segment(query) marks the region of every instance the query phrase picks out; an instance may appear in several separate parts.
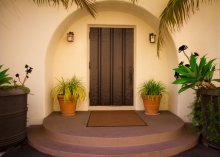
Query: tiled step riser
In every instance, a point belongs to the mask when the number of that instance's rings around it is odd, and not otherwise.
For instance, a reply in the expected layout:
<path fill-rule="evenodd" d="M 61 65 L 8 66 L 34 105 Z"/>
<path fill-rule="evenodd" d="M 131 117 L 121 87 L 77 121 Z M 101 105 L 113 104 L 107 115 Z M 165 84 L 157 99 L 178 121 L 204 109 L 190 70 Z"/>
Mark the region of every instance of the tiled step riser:
<path fill-rule="evenodd" d="M 88 137 L 72 136 L 60 133 L 55 132 L 51 130 L 45 129 L 45 134 L 51 139 L 59 142 L 62 143 L 77 145 L 91 146 L 106 147 L 111 147 L 118 146 L 116 147 L 133 146 L 139 145 L 150 144 L 159 143 L 171 140 L 176 138 L 181 135 L 182 131 L 183 131 L 183 127 L 176 129 L 175 131 L 162 133 L 150 135 L 140 136 L 131 137 L 113 138 L 104 138 L 92 137 Z"/>

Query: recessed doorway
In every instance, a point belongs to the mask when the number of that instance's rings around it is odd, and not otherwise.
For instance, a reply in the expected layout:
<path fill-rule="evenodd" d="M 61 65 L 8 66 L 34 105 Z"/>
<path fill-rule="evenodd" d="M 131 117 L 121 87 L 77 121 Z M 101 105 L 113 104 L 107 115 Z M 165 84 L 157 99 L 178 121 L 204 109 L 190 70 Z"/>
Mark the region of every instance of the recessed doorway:
<path fill-rule="evenodd" d="M 133 96 L 134 60 L 134 28 L 118 28 L 96 27 L 90 27 L 90 36 L 89 34 L 90 42 L 90 61 L 89 65 L 90 69 L 90 91 L 89 95 L 90 99 L 90 106 L 133 106 Z"/>

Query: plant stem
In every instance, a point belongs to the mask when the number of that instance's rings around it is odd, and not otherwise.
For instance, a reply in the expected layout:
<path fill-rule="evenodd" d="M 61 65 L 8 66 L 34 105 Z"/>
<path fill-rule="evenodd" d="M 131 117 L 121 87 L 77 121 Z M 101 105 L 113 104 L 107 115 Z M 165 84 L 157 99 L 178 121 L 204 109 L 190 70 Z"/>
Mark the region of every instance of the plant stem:
<path fill-rule="evenodd" d="M 27 79 L 27 75 L 28 75 L 26 72 L 26 76 L 24 78 L 23 82 L 21 84 L 23 87 Z"/>
<path fill-rule="evenodd" d="M 185 52 L 184 50 L 183 52 L 184 54 L 190 63 L 190 60 L 188 56 Z"/>
<path fill-rule="evenodd" d="M 19 81 L 22 85 L 22 83 L 19 76 L 18 78 Z"/>

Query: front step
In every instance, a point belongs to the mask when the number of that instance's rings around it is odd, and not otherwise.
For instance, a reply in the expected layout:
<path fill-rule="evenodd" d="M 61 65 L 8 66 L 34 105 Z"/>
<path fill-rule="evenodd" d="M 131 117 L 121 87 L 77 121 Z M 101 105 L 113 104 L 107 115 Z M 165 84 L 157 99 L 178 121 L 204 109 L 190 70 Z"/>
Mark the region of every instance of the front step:
<path fill-rule="evenodd" d="M 160 157 L 171 156 L 183 151 L 187 150 L 191 148 L 197 144 L 198 133 L 190 130 L 186 130 L 177 138 L 169 141 L 153 144 L 149 144 L 133 146 L 117 147 L 117 145 L 114 147 L 101 147 L 87 146 L 71 144 L 66 144 L 55 141 L 47 136 L 43 127 L 41 126 L 29 127 L 28 139 L 31 145 L 38 150 L 44 153 L 59 157 L 111 157 L 109 156 L 116 157 Z"/>
<path fill-rule="evenodd" d="M 149 126 L 121 127 L 86 127 L 87 119 L 88 121 L 89 116 L 88 112 L 79 112 L 76 117 L 61 117 L 59 113 L 54 113 L 50 116 L 45 119 L 43 125 L 45 132 L 50 138 L 59 142 L 60 143 L 90 146 L 115 147 L 113 146 L 117 145 L 117 147 L 132 146 L 150 144 L 163 142 L 174 139 L 182 133 L 184 125 L 183 121 L 179 118 L 169 113 L 165 112 L 164 111 L 162 115 L 154 117 L 145 116 L 144 112 L 138 112 L 139 116 L 141 116 L 146 122 Z M 164 123 L 164 121 L 168 121 L 170 123 Z"/>
<path fill-rule="evenodd" d="M 83 112 L 85 113 L 78 113 L 75 118 L 60 117 L 58 113 L 54 113 L 45 119 L 43 126 L 30 126 L 28 132 L 28 139 L 31 146 L 44 153 L 59 157 L 131 157 L 147 157 L 172 156 L 191 148 L 197 144 L 198 138 L 198 134 L 196 130 L 186 125 L 176 116 L 168 112 L 164 112 L 157 116 L 150 117 L 146 116 L 141 112 L 139 112 L 140 116 L 150 125 L 146 127 L 96 127 L 94 128 L 86 127 L 86 123 L 89 113 Z M 164 124 L 164 120 L 168 122 Z"/>

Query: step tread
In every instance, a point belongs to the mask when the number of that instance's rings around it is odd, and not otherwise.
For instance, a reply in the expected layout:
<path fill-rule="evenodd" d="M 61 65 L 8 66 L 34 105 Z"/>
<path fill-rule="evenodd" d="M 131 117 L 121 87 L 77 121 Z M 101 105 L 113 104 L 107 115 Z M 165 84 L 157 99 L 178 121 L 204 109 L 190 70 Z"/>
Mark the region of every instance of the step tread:
<path fill-rule="evenodd" d="M 45 153 L 48 153 L 52 155 L 60 156 L 77 155 L 77 156 L 82 155 L 106 156 L 110 155 L 113 156 L 133 154 L 133 155 L 138 154 L 142 154 L 153 153 L 165 150 L 164 152 L 166 152 L 166 150 L 174 150 L 175 148 L 182 147 L 183 151 L 187 148 L 191 148 L 193 146 L 197 143 L 198 136 L 196 132 L 189 130 L 186 129 L 186 132 L 182 134 L 182 136 L 172 140 L 164 142 L 153 144 L 148 144 L 133 146 L 117 147 L 117 145 L 114 147 L 107 147 L 87 146 L 72 144 L 59 143 L 59 142 L 51 139 L 45 134 L 44 129 L 42 126 L 37 126 L 33 127 L 30 127 L 29 130 L 28 136 L 30 144 L 36 148 L 37 149 Z"/>
<path fill-rule="evenodd" d="M 51 113 L 48 117 L 44 119 L 43 125 L 48 132 L 54 132 L 52 131 L 60 132 L 58 133 L 72 136 L 91 137 L 107 137 L 105 138 L 112 137 L 119 137 L 119 135 L 122 137 L 141 136 L 146 135 L 146 133 L 150 135 L 151 134 L 168 132 L 181 128 L 184 124 L 184 122 L 178 117 L 167 111 L 161 111 L 161 114 L 155 117 L 156 116 L 147 116 L 141 111 L 137 111 L 137 113 L 148 125 L 149 126 L 145 126 L 123 127 L 110 127 L 86 127 L 89 118 L 90 112 L 79 112 L 73 117 L 67 117 L 61 116 L 59 112 L 55 112 Z M 124 132 L 123 135 L 119 133 Z"/>
<path fill-rule="evenodd" d="M 176 137 L 181 131 L 185 123 L 178 117 L 167 111 L 161 111 L 161 114 L 157 116 L 146 116 L 143 111 L 136 111 L 139 116 L 148 124 L 148 126 L 114 127 L 87 127 L 87 123 L 89 118 L 90 112 L 78 112 L 76 116 L 72 117 L 65 117 L 61 116 L 59 112 L 54 112 L 46 118 L 44 119 L 43 126 L 48 135 L 52 138 L 56 138 L 58 141 L 66 143 L 81 143 L 84 145 L 100 145 L 109 146 L 117 144 L 122 146 L 127 145 L 133 145 L 133 143 L 141 145 L 142 144 L 146 144 L 146 140 L 149 144 L 159 142 L 163 142 Z M 166 122 L 169 121 L 169 123 Z"/>

